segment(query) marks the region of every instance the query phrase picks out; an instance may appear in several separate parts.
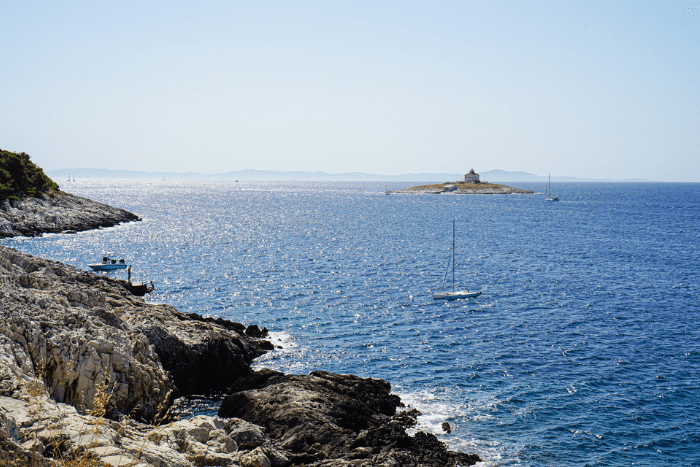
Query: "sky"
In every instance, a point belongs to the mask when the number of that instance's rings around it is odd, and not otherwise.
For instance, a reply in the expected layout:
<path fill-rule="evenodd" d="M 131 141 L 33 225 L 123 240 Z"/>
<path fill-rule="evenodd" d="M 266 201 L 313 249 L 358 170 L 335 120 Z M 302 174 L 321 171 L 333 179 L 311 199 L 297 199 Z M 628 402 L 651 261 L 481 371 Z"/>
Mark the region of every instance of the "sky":
<path fill-rule="evenodd" d="M 541 0 L 483 1 L 234 1 L 0 1 L 0 149 L 28 153 L 42 169 L 97 168 L 181 172 L 222 173 L 243 169 L 354 172 L 381 174 L 485 172 L 493 169 L 589 178 L 700 182 L 700 1 L 553 1 Z"/>

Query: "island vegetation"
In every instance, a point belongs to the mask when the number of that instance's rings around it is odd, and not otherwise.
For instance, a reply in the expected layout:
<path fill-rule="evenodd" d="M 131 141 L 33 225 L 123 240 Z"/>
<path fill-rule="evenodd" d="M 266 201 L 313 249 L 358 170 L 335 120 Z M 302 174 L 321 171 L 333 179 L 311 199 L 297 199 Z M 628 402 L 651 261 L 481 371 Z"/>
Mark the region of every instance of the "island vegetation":
<path fill-rule="evenodd" d="M 59 186 L 45 174 L 41 168 L 36 165 L 30 160 L 30 156 L 24 152 L 18 153 L 0 149 L 0 201 L 6 199 L 21 199 L 27 197 L 33 198 L 42 194 L 54 192 L 58 190 Z"/>
<path fill-rule="evenodd" d="M 23 152 L 17 153 L 0 149 L 0 238 L 23 236 L 37 236 L 46 233 L 73 232 L 113 226 L 120 223 L 141 220 L 138 216 L 125 210 L 110 206 L 59 190 L 59 185 L 49 178 L 42 169 L 32 162 L 29 155 Z"/>
<path fill-rule="evenodd" d="M 484 181 L 475 183 L 463 181 L 455 181 L 436 184 L 423 185 L 410 187 L 390 192 L 393 193 L 407 193 L 411 194 L 420 193 L 429 193 L 434 194 L 445 193 L 468 194 L 526 194 L 533 193 L 533 191 L 517 188 L 506 185 L 491 183 Z"/>

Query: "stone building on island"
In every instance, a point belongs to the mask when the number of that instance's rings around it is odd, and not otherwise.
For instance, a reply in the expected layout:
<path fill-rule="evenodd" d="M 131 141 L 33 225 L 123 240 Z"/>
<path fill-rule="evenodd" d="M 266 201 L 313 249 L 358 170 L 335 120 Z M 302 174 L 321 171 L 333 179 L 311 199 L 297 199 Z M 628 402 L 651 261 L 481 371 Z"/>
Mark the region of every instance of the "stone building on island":
<path fill-rule="evenodd" d="M 479 174 L 475 172 L 473 168 L 472 168 L 469 173 L 465 174 L 464 177 L 464 181 L 468 183 L 480 183 Z"/>

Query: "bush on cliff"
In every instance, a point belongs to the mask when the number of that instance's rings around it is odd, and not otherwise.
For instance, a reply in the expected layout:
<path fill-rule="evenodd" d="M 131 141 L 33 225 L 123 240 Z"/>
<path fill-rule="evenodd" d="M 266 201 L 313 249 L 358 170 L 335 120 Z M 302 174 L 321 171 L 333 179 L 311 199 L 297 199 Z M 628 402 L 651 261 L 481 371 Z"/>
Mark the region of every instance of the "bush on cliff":
<path fill-rule="evenodd" d="M 46 193 L 59 188 L 57 184 L 46 175 L 43 170 L 30 161 L 30 156 L 24 152 L 16 153 L 0 149 L 0 200 L 11 198 L 35 197 L 42 193 Z"/>

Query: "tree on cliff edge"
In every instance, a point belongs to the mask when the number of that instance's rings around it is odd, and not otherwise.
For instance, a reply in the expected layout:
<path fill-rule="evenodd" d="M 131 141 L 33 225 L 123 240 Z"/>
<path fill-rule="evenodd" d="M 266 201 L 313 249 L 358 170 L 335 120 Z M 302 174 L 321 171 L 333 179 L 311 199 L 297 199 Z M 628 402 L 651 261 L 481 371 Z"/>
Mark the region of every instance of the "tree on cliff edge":
<path fill-rule="evenodd" d="M 43 193 L 58 190 L 59 186 L 44 173 L 42 169 L 30 161 L 30 156 L 24 152 L 16 153 L 0 149 L 0 200 L 9 199 L 17 199 L 25 197 L 35 197 Z"/>

